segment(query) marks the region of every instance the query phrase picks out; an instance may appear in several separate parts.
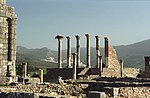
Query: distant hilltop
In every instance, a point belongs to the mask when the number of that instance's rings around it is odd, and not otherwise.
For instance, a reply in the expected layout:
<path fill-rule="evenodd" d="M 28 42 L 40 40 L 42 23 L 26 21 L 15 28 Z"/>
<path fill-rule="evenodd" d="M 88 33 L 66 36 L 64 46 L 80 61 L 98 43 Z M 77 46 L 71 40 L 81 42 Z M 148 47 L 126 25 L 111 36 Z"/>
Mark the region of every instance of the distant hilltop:
<path fill-rule="evenodd" d="M 118 57 L 119 58 L 123 59 L 125 67 L 133 67 L 144 68 L 144 56 L 149 56 L 150 54 L 150 39 L 147 40 L 146 40 L 132 44 L 128 45 L 114 46 L 114 47 L 116 50 Z M 45 47 L 44 48 L 34 49 L 29 49 L 22 46 L 17 46 L 17 64 L 21 63 L 22 62 L 28 62 L 32 64 L 34 64 L 38 66 L 41 65 L 49 67 L 58 67 L 56 66 L 58 65 L 53 63 L 57 63 L 57 51 L 51 50 Z M 91 65 L 94 66 L 96 65 L 96 51 L 95 47 L 91 47 Z M 81 60 L 85 65 L 85 58 L 86 54 L 85 52 L 85 48 L 81 48 Z M 66 50 L 63 50 L 63 60 L 65 64 L 66 58 Z M 101 48 L 101 55 L 104 55 L 104 50 L 105 49 Z M 72 48 L 72 52 L 75 52 L 75 48 Z"/>

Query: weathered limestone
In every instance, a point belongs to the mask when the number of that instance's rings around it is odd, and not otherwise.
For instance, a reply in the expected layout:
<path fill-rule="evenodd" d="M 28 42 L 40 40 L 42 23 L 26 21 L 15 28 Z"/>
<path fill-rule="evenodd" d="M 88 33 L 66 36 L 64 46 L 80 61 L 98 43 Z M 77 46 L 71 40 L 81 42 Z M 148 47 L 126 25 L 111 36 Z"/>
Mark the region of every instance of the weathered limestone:
<path fill-rule="evenodd" d="M 87 46 L 87 59 L 86 57 L 87 67 L 90 68 L 91 68 L 90 59 L 90 34 L 85 34 L 85 35 L 87 39 L 86 48 Z"/>
<path fill-rule="evenodd" d="M 119 63 L 115 49 L 110 45 L 107 37 L 105 37 L 105 66 L 108 68 L 113 68 L 120 69 L 120 63 Z"/>
<path fill-rule="evenodd" d="M 100 54 L 100 36 L 95 36 L 96 40 L 96 54 L 97 52 L 96 56 L 97 54 L 96 59 L 97 64 L 96 67 L 99 68 L 100 67 L 99 63 L 100 64 L 99 60 L 100 62 L 99 58 Z"/>
<path fill-rule="evenodd" d="M 81 67 L 80 66 L 80 36 L 78 35 L 74 36 L 76 37 L 76 47 L 77 59 L 77 68 Z"/>
<path fill-rule="evenodd" d="M 40 82 L 43 83 L 43 69 L 40 69 Z"/>
<path fill-rule="evenodd" d="M 150 78 L 150 56 L 146 56 L 144 57 L 145 59 L 145 77 L 146 77 Z"/>
<path fill-rule="evenodd" d="M 65 37 L 67 38 L 67 68 L 71 68 L 71 37 L 69 36 Z"/>
<path fill-rule="evenodd" d="M 123 77 L 123 60 L 120 60 L 120 66 L 121 64 L 120 69 L 120 76 Z"/>
<path fill-rule="evenodd" d="M 63 36 L 59 35 L 58 35 L 54 38 L 58 39 L 58 68 L 62 68 L 62 42 Z"/>
<path fill-rule="evenodd" d="M 1 23 L 0 28 L 0 77 L 2 78 L 8 76 L 15 77 L 16 75 L 15 65 L 16 59 L 16 22 L 17 18 L 13 7 L 6 6 L 6 0 L 0 0 L 0 25 Z"/>
<path fill-rule="evenodd" d="M 73 79 L 76 80 L 77 78 L 77 71 L 76 58 L 77 54 L 76 53 L 72 53 L 73 57 Z"/>

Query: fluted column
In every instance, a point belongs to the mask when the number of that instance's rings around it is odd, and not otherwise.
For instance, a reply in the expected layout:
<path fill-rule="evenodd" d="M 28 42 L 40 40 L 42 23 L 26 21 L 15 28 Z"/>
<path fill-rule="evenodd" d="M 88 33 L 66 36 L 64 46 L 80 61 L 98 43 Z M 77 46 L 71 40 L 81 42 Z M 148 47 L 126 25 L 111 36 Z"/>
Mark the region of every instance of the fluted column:
<path fill-rule="evenodd" d="M 120 76 L 123 77 L 123 60 L 120 60 L 120 67 L 121 65 L 120 70 Z"/>
<path fill-rule="evenodd" d="M 62 42 L 63 36 L 59 35 L 58 35 L 54 38 L 58 39 L 58 68 L 62 68 Z"/>
<path fill-rule="evenodd" d="M 76 62 L 76 58 L 77 54 L 76 53 L 72 53 L 73 57 L 73 79 L 76 80 L 77 76 L 77 69 Z"/>
<path fill-rule="evenodd" d="M 109 65 L 108 64 L 109 52 L 109 47 L 108 38 L 107 37 L 103 38 L 105 39 L 105 66 L 108 67 Z"/>
<path fill-rule="evenodd" d="M 90 34 L 85 34 L 85 35 L 87 39 L 86 48 L 87 46 L 87 60 L 86 58 L 87 63 L 87 67 L 90 68 L 91 68 L 90 61 Z"/>
<path fill-rule="evenodd" d="M 71 68 L 71 37 L 69 36 L 65 37 L 67 38 L 67 68 Z"/>
<path fill-rule="evenodd" d="M 99 63 L 100 59 L 99 61 L 100 51 L 100 36 L 95 36 L 96 40 L 96 54 L 97 52 L 96 61 L 97 63 L 96 67 L 99 68 L 100 66 L 99 67 L 100 61 Z"/>
<path fill-rule="evenodd" d="M 80 36 L 78 35 L 74 36 L 76 37 L 76 47 L 77 59 L 77 68 L 81 67 L 80 66 Z"/>

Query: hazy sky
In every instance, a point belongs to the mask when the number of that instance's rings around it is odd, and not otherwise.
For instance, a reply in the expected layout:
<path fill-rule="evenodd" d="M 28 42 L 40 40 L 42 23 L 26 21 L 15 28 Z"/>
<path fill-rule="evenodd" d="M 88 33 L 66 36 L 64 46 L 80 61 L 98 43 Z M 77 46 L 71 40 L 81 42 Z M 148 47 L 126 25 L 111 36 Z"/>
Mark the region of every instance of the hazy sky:
<path fill-rule="evenodd" d="M 53 50 L 57 49 L 57 41 L 55 38 L 56 35 L 59 34 L 63 35 L 65 37 L 69 34 L 72 38 L 72 47 L 76 47 L 75 46 L 76 41 L 74 36 L 77 34 L 81 35 L 81 47 L 85 47 L 85 33 L 91 33 L 91 46 L 95 48 L 95 35 L 101 35 L 101 40 L 102 46 L 104 42 L 103 37 L 105 36 L 109 36 L 111 45 L 125 45 L 144 40 L 150 38 L 150 0 L 7 0 L 7 5 L 15 7 L 15 11 L 18 17 L 17 26 L 17 45 L 21 45 L 30 48 L 34 48 L 47 47 Z M 66 48 L 66 38 L 63 38 L 63 48 Z"/>

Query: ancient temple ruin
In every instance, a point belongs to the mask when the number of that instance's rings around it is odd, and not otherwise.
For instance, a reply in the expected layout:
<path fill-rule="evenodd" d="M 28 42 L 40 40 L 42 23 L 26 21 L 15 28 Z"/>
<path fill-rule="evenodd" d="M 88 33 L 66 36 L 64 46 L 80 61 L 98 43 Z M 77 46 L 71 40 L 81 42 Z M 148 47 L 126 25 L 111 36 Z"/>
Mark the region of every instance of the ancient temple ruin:
<path fill-rule="evenodd" d="M 6 5 L 6 0 L 0 0 L 0 83 L 5 83 L 10 81 L 8 80 L 13 80 L 16 75 L 15 65 L 16 59 L 16 21 L 17 17 L 14 11 L 14 7 L 10 7 Z M 6 78 L 8 77 L 11 78 L 11 79 Z"/>

